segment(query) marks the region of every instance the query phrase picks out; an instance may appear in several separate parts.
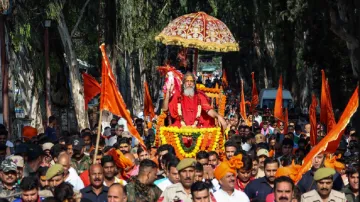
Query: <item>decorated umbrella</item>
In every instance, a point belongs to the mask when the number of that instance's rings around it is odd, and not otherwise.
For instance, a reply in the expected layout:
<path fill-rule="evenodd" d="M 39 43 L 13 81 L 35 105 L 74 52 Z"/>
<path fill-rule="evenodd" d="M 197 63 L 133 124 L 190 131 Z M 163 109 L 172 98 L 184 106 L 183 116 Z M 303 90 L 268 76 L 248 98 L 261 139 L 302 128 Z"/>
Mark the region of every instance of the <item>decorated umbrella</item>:
<path fill-rule="evenodd" d="M 221 21 L 216 18 L 209 15 L 203 12 L 199 12 L 195 13 L 192 13 L 181 16 L 170 22 L 168 26 L 164 28 L 160 34 L 154 38 L 155 40 L 161 42 L 166 45 L 175 45 L 182 46 L 186 48 L 195 48 L 195 56 L 194 71 L 196 72 L 198 52 L 198 49 L 207 51 L 224 52 L 235 51 L 239 51 L 239 45 L 235 40 L 232 34 L 226 25 Z"/>

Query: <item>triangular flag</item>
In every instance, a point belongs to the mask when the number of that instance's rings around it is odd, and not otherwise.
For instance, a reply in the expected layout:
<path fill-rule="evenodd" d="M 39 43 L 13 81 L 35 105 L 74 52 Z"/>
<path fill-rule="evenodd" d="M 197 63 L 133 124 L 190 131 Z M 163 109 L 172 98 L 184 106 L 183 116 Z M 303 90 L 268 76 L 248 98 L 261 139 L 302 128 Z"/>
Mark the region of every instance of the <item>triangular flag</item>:
<path fill-rule="evenodd" d="M 278 89 L 277 91 L 275 103 L 274 112 L 274 117 L 282 121 L 284 121 L 283 108 L 283 99 L 282 95 L 283 85 L 283 81 L 282 76 L 280 76 Z"/>
<path fill-rule="evenodd" d="M 88 104 L 90 100 L 94 98 L 94 97 L 100 93 L 101 89 L 100 85 L 93 77 L 88 74 L 84 72 L 82 74 L 84 86 L 84 93 L 85 107 L 86 111 L 88 108 Z"/>
<path fill-rule="evenodd" d="M 118 116 L 123 117 L 127 121 L 127 125 L 130 133 L 137 139 L 143 148 L 146 148 L 142 138 L 134 126 L 133 127 L 132 120 L 130 114 L 126 109 L 126 105 L 117 87 L 115 78 L 112 71 L 109 60 L 106 54 L 105 48 L 105 44 L 102 44 L 100 47 L 102 54 L 102 82 L 101 89 L 100 106 L 100 110 L 106 110 Z"/>
<path fill-rule="evenodd" d="M 227 75 L 225 69 L 223 69 L 222 74 L 222 84 L 225 89 L 228 85 Z"/>
<path fill-rule="evenodd" d="M 245 121 L 246 125 L 248 125 L 249 127 L 250 124 L 247 118 L 246 113 L 246 104 L 245 100 L 244 95 L 243 80 L 241 78 L 241 95 L 239 96 L 241 96 L 240 100 L 241 98 L 240 105 L 240 114 L 243 120 Z"/>
<path fill-rule="evenodd" d="M 251 73 L 252 79 L 252 98 L 251 103 L 250 112 L 253 112 L 258 104 L 259 104 L 259 98 L 257 89 L 255 80 L 254 76 L 254 72 Z"/>
<path fill-rule="evenodd" d="M 306 156 L 303 161 L 303 163 L 295 182 L 296 183 L 302 178 L 302 174 L 303 174 L 311 168 L 312 162 L 315 156 L 316 156 L 322 152 L 326 151 L 327 148 L 329 143 L 338 139 L 342 130 L 346 127 L 354 113 L 355 113 L 358 107 L 359 103 L 358 90 L 358 86 L 349 101 L 338 122 L 330 132 L 317 144 L 316 144 Z"/>
<path fill-rule="evenodd" d="M 144 90 L 145 88 L 144 93 L 144 117 L 150 116 L 151 121 L 155 116 L 154 108 L 150 94 L 147 82 L 145 80 L 144 85 Z"/>
<path fill-rule="evenodd" d="M 336 123 L 333 110 L 331 98 L 329 84 L 328 86 L 328 81 L 326 81 L 326 88 L 327 104 L 327 124 L 326 122 L 327 128 L 327 132 L 331 131 L 331 130 L 336 124 Z"/>
<path fill-rule="evenodd" d="M 328 98 L 326 90 L 326 79 L 324 70 L 321 70 L 322 79 L 321 92 L 320 109 L 320 121 L 321 123 L 326 125 L 327 123 L 327 106 L 328 102 L 327 100 Z"/>
<path fill-rule="evenodd" d="M 311 104 L 309 108 L 309 112 L 310 130 L 310 142 L 311 146 L 312 146 L 316 145 L 317 139 L 317 129 L 316 112 L 316 108 L 318 104 L 316 98 L 316 97 L 313 93 L 312 98 L 312 100 Z"/>

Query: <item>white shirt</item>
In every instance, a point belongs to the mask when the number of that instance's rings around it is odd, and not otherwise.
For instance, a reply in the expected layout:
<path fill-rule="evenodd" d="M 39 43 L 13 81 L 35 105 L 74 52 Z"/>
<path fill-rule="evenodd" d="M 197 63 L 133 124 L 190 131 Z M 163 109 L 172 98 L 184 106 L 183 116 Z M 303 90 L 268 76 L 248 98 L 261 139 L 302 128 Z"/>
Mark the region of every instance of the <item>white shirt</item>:
<path fill-rule="evenodd" d="M 254 120 L 258 122 L 260 124 L 262 122 L 262 118 L 259 114 L 258 116 L 255 116 Z"/>
<path fill-rule="evenodd" d="M 249 198 L 248 197 L 244 192 L 234 189 L 234 192 L 230 195 L 226 192 L 221 189 L 220 189 L 213 194 L 216 200 L 216 201 L 225 202 L 250 202 Z"/>
<path fill-rule="evenodd" d="M 69 171 L 69 175 L 65 181 L 66 182 L 70 183 L 73 187 L 74 190 L 81 191 L 79 190 L 84 188 L 83 180 L 82 182 L 81 178 L 78 175 L 75 169 L 71 167 L 70 167 Z"/>
<path fill-rule="evenodd" d="M 105 139 L 105 142 L 106 146 L 113 146 L 117 141 L 117 136 L 115 135 L 109 138 L 110 139 Z"/>

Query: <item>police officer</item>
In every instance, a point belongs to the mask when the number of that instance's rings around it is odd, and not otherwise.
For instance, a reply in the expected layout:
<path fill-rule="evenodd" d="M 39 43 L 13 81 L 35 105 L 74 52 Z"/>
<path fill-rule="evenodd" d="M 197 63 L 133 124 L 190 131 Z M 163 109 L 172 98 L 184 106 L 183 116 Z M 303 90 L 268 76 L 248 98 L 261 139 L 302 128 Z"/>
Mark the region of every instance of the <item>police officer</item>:
<path fill-rule="evenodd" d="M 176 167 L 179 173 L 180 177 L 180 182 L 177 183 L 167 187 L 162 194 L 158 201 L 162 202 L 170 202 L 177 201 L 188 202 L 192 202 L 191 187 L 194 182 L 195 174 L 195 168 L 196 160 L 193 158 L 184 158 L 184 159 L 180 161 Z"/>
<path fill-rule="evenodd" d="M 338 191 L 332 189 L 333 183 L 333 175 L 336 173 L 334 169 L 330 168 L 320 168 L 315 172 L 314 176 L 314 180 L 316 181 L 317 188 L 314 190 L 302 194 L 301 198 L 301 202 L 320 202 L 324 201 L 333 202 L 346 202 L 346 198 L 344 194 Z"/>

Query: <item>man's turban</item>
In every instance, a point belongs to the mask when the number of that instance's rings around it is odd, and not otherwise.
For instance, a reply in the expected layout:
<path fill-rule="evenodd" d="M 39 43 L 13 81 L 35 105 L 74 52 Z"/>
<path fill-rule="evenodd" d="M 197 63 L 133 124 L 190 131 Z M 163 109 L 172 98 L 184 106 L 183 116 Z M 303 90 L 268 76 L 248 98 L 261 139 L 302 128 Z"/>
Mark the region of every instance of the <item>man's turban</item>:
<path fill-rule="evenodd" d="M 234 175 L 238 174 L 236 173 L 236 169 L 240 169 L 242 166 L 243 168 L 242 155 L 240 154 L 236 156 L 234 156 L 228 161 L 221 162 L 216 168 L 214 172 L 214 175 L 217 180 L 219 180 L 225 176 L 228 172 L 233 173 Z"/>

